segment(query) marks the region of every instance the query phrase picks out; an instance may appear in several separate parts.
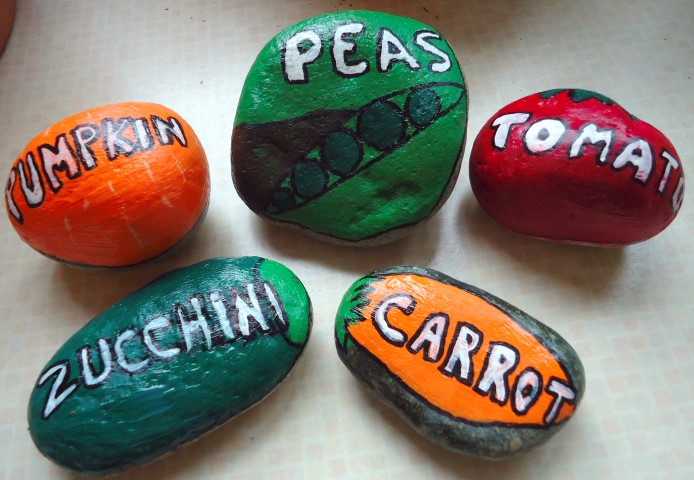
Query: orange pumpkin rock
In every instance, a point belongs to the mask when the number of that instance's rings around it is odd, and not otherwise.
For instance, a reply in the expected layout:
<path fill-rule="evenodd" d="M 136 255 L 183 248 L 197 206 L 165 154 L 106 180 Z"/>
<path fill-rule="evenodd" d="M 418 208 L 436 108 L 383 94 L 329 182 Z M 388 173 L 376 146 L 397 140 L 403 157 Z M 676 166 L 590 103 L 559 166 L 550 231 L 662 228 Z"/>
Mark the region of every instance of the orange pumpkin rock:
<path fill-rule="evenodd" d="M 419 432 L 431 440 L 456 451 L 492 458 L 503 458 L 532 448 L 546 441 L 570 419 L 581 400 L 585 386 L 583 367 L 573 348 L 554 331 L 506 302 L 486 292 L 430 269 L 406 266 L 375 272 L 355 282 L 344 297 L 336 319 L 336 340 L 338 353 L 347 367 L 381 399 L 400 414 Z"/>
<path fill-rule="evenodd" d="M 121 103 L 94 108 L 63 119 L 34 138 L 19 156 L 11 168 L 5 190 L 6 207 L 13 226 L 24 241 L 40 253 L 60 261 L 86 266 L 117 267 L 133 265 L 163 254 L 193 231 L 204 219 L 209 199 L 210 187 L 209 170 L 204 149 L 189 124 L 169 108 L 151 103 Z"/>

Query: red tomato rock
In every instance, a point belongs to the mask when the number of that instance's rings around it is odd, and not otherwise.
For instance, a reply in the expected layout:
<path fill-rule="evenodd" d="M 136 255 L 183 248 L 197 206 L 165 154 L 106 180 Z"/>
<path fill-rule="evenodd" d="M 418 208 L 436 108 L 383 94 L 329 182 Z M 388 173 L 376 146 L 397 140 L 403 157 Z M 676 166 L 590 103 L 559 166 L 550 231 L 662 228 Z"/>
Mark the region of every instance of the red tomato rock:
<path fill-rule="evenodd" d="M 511 103 L 495 114 L 480 131 L 474 143 L 470 160 L 470 179 L 473 192 L 484 210 L 501 225 L 517 232 L 554 241 L 616 247 L 643 241 L 659 233 L 674 219 L 681 205 L 684 192 L 684 172 L 678 155 L 670 141 L 657 129 L 633 116 L 612 100 L 594 92 L 575 89 L 557 89 L 534 94 Z"/>

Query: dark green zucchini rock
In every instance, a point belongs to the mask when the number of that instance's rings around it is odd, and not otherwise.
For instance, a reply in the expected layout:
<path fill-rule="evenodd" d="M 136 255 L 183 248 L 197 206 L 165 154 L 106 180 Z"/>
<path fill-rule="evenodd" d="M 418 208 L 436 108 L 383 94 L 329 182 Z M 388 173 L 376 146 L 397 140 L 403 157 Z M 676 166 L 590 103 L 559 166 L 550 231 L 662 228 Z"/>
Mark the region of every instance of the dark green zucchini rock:
<path fill-rule="evenodd" d="M 82 473 L 105 474 L 147 462 L 198 437 L 259 402 L 284 380 L 301 354 L 308 339 L 312 320 L 311 304 L 304 286 L 290 270 L 276 262 L 256 257 L 211 259 L 164 275 L 111 307 L 84 326 L 61 347 L 41 372 L 31 396 L 28 409 L 29 430 L 36 445 L 42 454 L 63 467 Z"/>

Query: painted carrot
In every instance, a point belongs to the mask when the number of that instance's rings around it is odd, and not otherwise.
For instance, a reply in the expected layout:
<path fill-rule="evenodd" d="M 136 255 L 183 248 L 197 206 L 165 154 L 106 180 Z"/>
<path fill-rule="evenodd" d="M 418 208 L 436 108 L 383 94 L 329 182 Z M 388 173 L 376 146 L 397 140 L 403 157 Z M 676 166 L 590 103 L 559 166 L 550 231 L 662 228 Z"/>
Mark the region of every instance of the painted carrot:
<path fill-rule="evenodd" d="M 133 265 L 160 255 L 175 245 L 202 222 L 209 201 L 210 185 L 209 170 L 204 150 L 189 124 L 169 108 L 151 103 L 123 103 L 94 108 L 63 119 L 34 138 L 19 156 L 10 170 L 5 191 L 6 208 L 12 224 L 22 239 L 38 252 L 60 261 L 86 266 L 117 267 Z"/>
<path fill-rule="evenodd" d="M 356 281 L 345 295 L 338 311 L 335 328 L 337 352 L 350 371 L 424 436 L 452 450 L 492 458 L 502 458 L 528 450 L 545 442 L 573 416 L 584 392 L 585 378 L 581 362 L 573 348 L 553 330 L 506 302 L 482 290 L 430 269 L 410 266 L 401 266 L 373 273 Z"/>

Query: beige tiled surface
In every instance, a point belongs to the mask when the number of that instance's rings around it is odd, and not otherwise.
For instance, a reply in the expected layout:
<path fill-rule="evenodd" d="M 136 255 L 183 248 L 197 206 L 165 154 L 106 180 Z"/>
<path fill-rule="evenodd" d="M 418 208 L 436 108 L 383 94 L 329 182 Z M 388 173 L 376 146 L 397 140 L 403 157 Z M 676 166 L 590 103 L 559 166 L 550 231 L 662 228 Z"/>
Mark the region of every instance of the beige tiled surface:
<path fill-rule="evenodd" d="M 471 100 L 467 150 L 484 121 L 504 104 L 538 90 L 575 86 L 601 91 L 665 132 L 678 150 L 688 174 L 694 175 L 692 129 L 694 106 L 694 4 L 691 0 L 671 1 L 410 1 L 167 1 L 71 2 L 19 0 L 17 21 L 6 52 L 0 59 L 0 169 L 5 176 L 16 155 L 35 134 L 63 117 L 100 104 L 132 100 L 159 102 L 177 111 L 194 127 L 207 151 L 214 181 L 209 216 L 194 240 L 168 260 L 121 273 L 75 270 L 41 257 L 21 242 L 4 215 L 0 216 L 0 288 L 2 332 L 0 336 L 0 477 L 11 479 L 59 479 L 72 477 L 42 457 L 30 442 L 25 415 L 29 392 L 43 364 L 70 334 L 109 305 L 169 269 L 214 256 L 262 255 L 284 262 L 302 278 L 315 304 L 315 324 L 307 352 L 287 381 L 264 403 L 195 443 L 152 464 L 126 473 L 116 478 L 294 479 L 311 478 L 615 479 L 694 478 L 694 354 L 694 201 L 687 197 L 678 218 L 664 233 L 645 243 L 614 251 L 545 243 L 503 231 L 479 210 L 467 182 L 467 155 L 455 192 L 438 216 L 405 239 L 385 247 L 362 249 L 333 246 L 265 224 L 248 211 L 235 193 L 230 179 L 229 142 L 235 108 L 246 72 L 263 44 L 287 25 L 322 12 L 350 8 L 376 9 L 414 17 L 439 29 L 456 50 L 468 82 Z M 339 298 L 354 279 L 373 269 L 400 263 L 428 265 L 497 294 L 552 326 L 570 340 L 584 361 L 588 384 L 585 398 L 574 419 L 550 443 L 522 457 L 501 463 L 489 463 L 447 453 L 423 440 L 368 395 L 341 364 L 334 351 L 332 325 Z"/>

